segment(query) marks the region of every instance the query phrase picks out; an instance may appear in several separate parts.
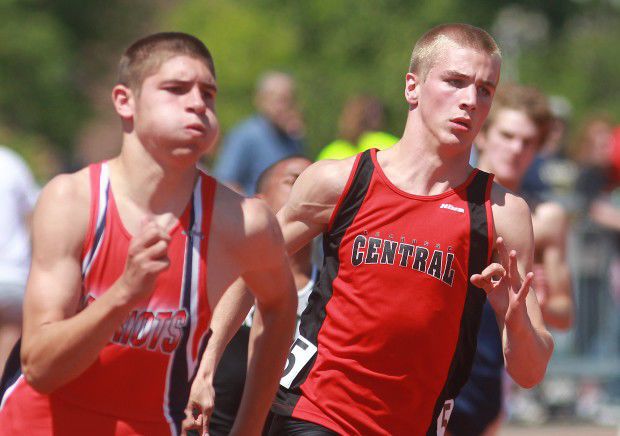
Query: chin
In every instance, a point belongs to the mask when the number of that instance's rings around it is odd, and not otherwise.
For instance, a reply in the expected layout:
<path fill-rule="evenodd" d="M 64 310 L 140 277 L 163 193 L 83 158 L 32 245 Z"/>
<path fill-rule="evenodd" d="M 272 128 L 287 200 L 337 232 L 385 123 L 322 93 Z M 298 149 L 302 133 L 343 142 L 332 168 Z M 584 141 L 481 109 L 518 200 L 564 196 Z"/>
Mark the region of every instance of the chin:
<path fill-rule="evenodd" d="M 462 149 L 466 148 L 470 146 L 472 142 L 466 138 L 462 136 L 456 135 L 453 134 L 443 139 L 442 142 L 443 147 L 454 150 L 457 149 Z"/>

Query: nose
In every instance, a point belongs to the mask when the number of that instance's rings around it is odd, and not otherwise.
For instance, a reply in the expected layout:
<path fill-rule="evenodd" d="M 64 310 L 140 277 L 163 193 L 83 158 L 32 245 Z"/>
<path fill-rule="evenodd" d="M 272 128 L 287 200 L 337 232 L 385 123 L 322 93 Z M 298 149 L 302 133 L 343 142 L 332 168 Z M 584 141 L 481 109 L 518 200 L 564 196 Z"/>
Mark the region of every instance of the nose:
<path fill-rule="evenodd" d="M 199 114 L 203 114 L 206 110 L 206 103 L 201 90 L 198 86 L 194 86 L 188 94 L 188 105 L 191 110 Z"/>
<path fill-rule="evenodd" d="M 516 154 L 521 154 L 525 148 L 525 143 L 522 139 L 516 138 L 512 141 L 512 146 L 511 148 L 513 153 Z"/>
<path fill-rule="evenodd" d="M 471 85 L 463 87 L 461 91 L 461 99 L 460 108 L 464 110 L 472 111 L 476 109 L 477 103 L 477 97 L 478 95 L 476 86 L 472 83 Z"/>

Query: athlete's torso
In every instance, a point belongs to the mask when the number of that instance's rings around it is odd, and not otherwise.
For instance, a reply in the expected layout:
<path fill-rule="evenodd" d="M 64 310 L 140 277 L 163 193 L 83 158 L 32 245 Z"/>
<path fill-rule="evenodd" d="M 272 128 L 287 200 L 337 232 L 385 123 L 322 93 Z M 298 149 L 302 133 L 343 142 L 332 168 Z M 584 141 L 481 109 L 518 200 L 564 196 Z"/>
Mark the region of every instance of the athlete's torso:
<path fill-rule="evenodd" d="M 485 296 L 483 291 L 468 284 L 470 275 L 483 269 L 489 263 L 490 237 L 493 233 L 491 208 L 489 199 L 491 180 L 486 173 L 475 171 L 463 185 L 440 195 L 424 197 L 411 195 L 401 191 L 390 182 L 380 169 L 374 150 L 360 154 L 324 237 L 325 263 L 317 286 L 302 317 L 300 335 L 293 348 L 273 411 L 317 423 L 344 434 L 416 434 L 435 433 L 449 413 L 450 403 L 466 379 L 475 347 L 475 340 Z"/>
<path fill-rule="evenodd" d="M 47 396 L 38 394 L 21 377 L 3 406 L 2 415 L 12 413 L 15 425 L 26 418 L 20 414 L 29 410 L 22 405 L 34 402 L 43 414 L 41 432 L 52 421 L 55 434 L 70 434 L 76 427 L 62 427 L 77 416 L 102 416 L 117 423 L 99 433 L 94 429 L 88 434 L 179 434 L 191 380 L 209 335 L 210 310 L 207 297 L 206 257 L 215 183 L 209 176 L 201 173 L 194 189 L 191 201 L 170 233 L 169 255 L 170 267 L 158 276 L 153 294 L 136 307 L 100 353 L 95 363 L 77 378 Z M 90 166 L 91 196 L 91 219 L 82 255 L 83 309 L 104 294 L 123 273 L 131 236 L 123 226 L 109 182 L 109 171 L 107 163 Z"/>

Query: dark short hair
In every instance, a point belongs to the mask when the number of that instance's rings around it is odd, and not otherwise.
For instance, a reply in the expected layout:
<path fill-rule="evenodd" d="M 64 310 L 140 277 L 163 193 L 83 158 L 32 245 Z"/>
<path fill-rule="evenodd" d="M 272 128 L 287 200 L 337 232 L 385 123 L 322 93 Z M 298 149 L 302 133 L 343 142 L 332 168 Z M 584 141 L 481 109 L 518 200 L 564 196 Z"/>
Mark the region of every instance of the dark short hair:
<path fill-rule="evenodd" d="M 152 74 L 167 60 L 175 56 L 184 55 L 196 58 L 204 62 L 215 77 L 215 69 L 213 59 L 210 52 L 203 42 L 191 35 L 180 32 L 162 32 L 150 35 L 137 40 L 126 49 L 119 62 L 117 83 L 124 85 L 138 92 L 145 78 Z"/>
<path fill-rule="evenodd" d="M 260 175 L 257 180 L 255 190 L 256 193 L 259 194 L 264 192 L 267 184 L 273 175 L 276 168 L 285 162 L 289 160 L 296 159 L 303 159 L 312 162 L 312 160 L 305 156 L 301 154 L 294 154 L 281 159 L 272 164 L 265 169 Z"/>

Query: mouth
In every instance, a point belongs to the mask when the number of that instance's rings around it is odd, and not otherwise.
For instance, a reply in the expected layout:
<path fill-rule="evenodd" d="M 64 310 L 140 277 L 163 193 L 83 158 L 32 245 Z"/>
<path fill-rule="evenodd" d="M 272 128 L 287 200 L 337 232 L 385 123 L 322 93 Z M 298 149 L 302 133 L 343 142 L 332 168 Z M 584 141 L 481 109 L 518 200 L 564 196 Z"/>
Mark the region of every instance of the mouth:
<path fill-rule="evenodd" d="M 202 124 L 198 123 L 193 123 L 186 126 L 187 129 L 198 133 L 202 135 L 203 135 L 207 132 L 207 128 Z"/>
<path fill-rule="evenodd" d="M 468 118 L 458 117 L 460 118 L 454 118 L 450 120 L 451 122 L 452 123 L 460 127 L 461 129 L 466 130 L 470 130 L 471 128 L 471 120 Z"/>

